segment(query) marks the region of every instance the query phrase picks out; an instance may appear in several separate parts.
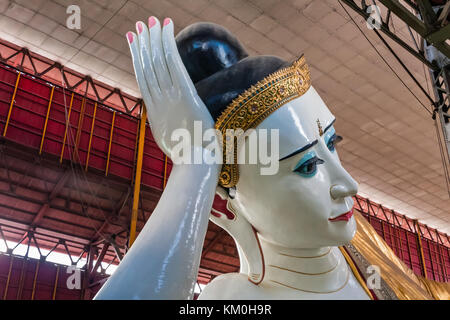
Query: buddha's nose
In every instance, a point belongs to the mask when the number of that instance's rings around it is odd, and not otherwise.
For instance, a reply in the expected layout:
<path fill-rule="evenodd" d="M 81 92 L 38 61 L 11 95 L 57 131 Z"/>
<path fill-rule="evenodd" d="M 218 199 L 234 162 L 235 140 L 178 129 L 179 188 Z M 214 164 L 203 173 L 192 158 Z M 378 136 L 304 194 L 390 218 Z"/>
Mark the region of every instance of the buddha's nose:
<path fill-rule="evenodd" d="M 346 175 L 345 180 L 342 181 L 342 183 L 335 184 L 331 186 L 330 190 L 330 194 L 332 198 L 332 199 L 336 200 L 346 198 L 344 197 L 355 196 L 357 193 L 358 189 L 358 185 L 356 181 L 346 172 L 345 171 Z"/>

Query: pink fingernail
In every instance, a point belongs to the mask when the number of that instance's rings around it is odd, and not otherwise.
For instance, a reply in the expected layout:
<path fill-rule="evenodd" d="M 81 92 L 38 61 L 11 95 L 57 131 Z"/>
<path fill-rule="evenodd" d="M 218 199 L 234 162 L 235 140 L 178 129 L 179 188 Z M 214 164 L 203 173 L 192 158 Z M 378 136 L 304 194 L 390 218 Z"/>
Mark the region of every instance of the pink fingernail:
<path fill-rule="evenodd" d="M 137 24 L 138 34 L 141 34 L 143 30 L 143 23 L 141 22 L 137 22 Z"/>
<path fill-rule="evenodd" d="M 134 40 L 134 38 L 132 32 L 128 32 L 127 34 L 127 38 L 130 44 L 132 44 Z"/>
<path fill-rule="evenodd" d="M 164 21 L 163 25 L 165 26 L 169 24 L 171 20 L 169 19 L 171 18 L 165 18 Z"/>
<path fill-rule="evenodd" d="M 154 18 L 153 16 L 149 18 L 149 28 L 152 28 L 156 23 L 156 21 L 155 16 Z"/>

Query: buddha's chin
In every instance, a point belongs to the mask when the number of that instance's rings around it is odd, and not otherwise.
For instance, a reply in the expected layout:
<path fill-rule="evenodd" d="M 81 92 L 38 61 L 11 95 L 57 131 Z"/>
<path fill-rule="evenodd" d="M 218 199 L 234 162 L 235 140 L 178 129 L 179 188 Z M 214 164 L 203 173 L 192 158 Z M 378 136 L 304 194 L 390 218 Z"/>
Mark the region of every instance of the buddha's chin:
<path fill-rule="evenodd" d="M 354 217 L 352 217 L 347 221 L 344 220 L 340 221 L 332 222 L 333 224 L 333 228 L 335 232 L 333 232 L 335 236 L 336 242 L 335 246 L 341 246 L 347 244 L 353 239 L 356 234 L 357 229 L 356 226 L 356 222 Z"/>
<path fill-rule="evenodd" d="M 328 228 L 322 230 L 327 230 L 325 234 L 322 235 L 322 237 L 318 238 L 318 243 L 320 243 L 322 247 L 329 246 L 333 247 L 338 246 L 342 246 L 348 244 L 354 237 L 356 233 L 356 222 L 353 216 L 349 221 L 328 222 Z"/>

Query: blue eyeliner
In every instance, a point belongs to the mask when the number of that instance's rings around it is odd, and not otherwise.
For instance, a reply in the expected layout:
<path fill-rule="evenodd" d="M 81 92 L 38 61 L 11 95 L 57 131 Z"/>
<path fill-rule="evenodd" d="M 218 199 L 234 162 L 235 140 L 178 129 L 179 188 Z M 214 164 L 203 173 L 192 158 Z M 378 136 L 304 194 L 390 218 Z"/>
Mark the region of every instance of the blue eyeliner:
<path fill-rule="evenodd" d="M 314 151 L 309 151 L 311 152 L 306 153 L 298 163 L 294 169 L 294 171 L 296 170 L 307 161 L 315 157 L 316 155 Z"/>
<path fill-rule="evenodd" d="M 334 128 L 335 127 L 331 127 L 325 134 L 324 137 L 324 141 L 328 144 L 329 141 L 336 132 Z"/>
<path fill-rule="evenodd" d="M 336 132 L 333 126 L 326 132 L 326 133 L 324 136 L 324 140 L 328 148 L 331 152 L 334 152 L 335 150 L 334 142 L 336 139 Z"/>
<path fill-rule="evenodd" d="M 312 177 L 316 174 L 317 170 L 317 164 L 321 164 L 325 162 L 324 161 L 320 159 L 318 159 L 315 152 L 313 151 L 309 151 L 311 152 L 306 153 L 298 163 L 295 167 L 293 171 L 298 174 L 302 176 L 307 178 Z"/>

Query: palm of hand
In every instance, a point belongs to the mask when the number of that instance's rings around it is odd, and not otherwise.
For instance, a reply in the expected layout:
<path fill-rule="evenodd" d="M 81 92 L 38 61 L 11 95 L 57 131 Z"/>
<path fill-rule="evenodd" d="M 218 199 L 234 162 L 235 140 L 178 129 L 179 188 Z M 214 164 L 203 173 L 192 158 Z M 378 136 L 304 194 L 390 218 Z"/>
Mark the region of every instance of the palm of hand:
<path fill-rule="evenodd" d="M 193 138 L 194 131 L 194 121 L 201 121 L 203 130 L 214 128 L 214 122 L 209 112 L 197 93 L 194 84 L 190 78 L 178 52 L 174 36 L 174 28 L 171 19 L 165 19 L 163 29 L 156 17 L 150 17 L 148 27 L 142 22 L 137 22 L 136 26 L 138 35 L 129 31 L 127 36 L 130 47 L 136 78 L 147 109 L 149 122 L 156 142 L 165 154 L 170 157 L 173 148 L 178 142 L 171 139 L 173 132 L 178 129 L 187 129 Z"/>

